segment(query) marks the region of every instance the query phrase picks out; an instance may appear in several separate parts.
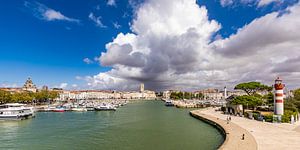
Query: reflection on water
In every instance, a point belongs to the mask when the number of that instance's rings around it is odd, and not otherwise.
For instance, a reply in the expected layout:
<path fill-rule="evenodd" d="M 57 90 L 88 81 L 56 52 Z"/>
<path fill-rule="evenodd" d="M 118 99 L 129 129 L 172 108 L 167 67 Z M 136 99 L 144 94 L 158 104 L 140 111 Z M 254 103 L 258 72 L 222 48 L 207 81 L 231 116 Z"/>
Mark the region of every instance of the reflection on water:
<path fill-rule="evenodd" d="M 4 147 L 0 146 L 0 148 L 4 148 L 6 149 L 13 148 L 15 144 L 13 143 L 10 142 L 15 140 L 19 138 L 17 137 L 21 135 L 19 134 L 24 134 L 18 130 L 23 129 L 21 128 L 26 128 L 26 127 L 30 122 L 30 120 L 18 121 L 2 121 L 4 120 L 0 121 L 0 137 L 1 145 L 5 146 Z M 3 144 L 6 143 L 5 145 Z"/>
<path fill-rule="evenodd" d="M 0 149 L 22 149 L 26 150 L 53 149 L 123 149 L 127 150 L 152 149 L 162 150 L 167 149 L 216 149 L 223 140 L 223 138 L 217 130 L 206 124 L 198 120 L 193 118 L 188 115 L 188 110 L 165 107 L 162 102 L 154 101 L 145 101 L 141 102 L 136 102 L 122 107 L 116 111 L 82 112 L 48 113 L 37 113 L 36 118 L 22 121 L 4 122 L 0 122 Z"/>

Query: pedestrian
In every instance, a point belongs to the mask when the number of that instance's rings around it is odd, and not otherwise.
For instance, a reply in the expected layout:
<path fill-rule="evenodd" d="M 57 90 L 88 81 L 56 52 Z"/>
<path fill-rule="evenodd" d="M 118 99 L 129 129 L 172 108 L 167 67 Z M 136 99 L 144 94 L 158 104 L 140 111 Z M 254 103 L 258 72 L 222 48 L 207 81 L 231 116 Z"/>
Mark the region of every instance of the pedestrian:
<path fill-rule="evenodd" d="M 229 121 L 231 121 L 231 116 L 229 116 Z"/>
<path fill-rule="evenodd" d="M 244 140 L 245 136 L 245 134 L 242 135 L 242 140 Z"/>
<path fill-rule="evenodd" d="M 229 123 L 229 119 L 228 115 L 226 119 L 227 123 L 228 125 Z"/>

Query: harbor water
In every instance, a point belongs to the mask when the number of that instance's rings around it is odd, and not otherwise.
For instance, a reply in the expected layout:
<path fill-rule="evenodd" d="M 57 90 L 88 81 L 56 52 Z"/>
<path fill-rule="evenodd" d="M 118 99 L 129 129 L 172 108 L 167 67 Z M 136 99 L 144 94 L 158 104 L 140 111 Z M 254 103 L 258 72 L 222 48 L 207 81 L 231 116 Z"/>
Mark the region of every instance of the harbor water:
<path fill-rule="evenodd" d="M 190 116 L 188 109 L 178 109 L 174 107 L 166 107 L 162 101 L 141 101 L 137 102 L 133 102 L 114 111 L 86 112 L 66 112 L 62 113 L 48 112 L 43 112 L 37 113 L 35 118 L 21 121 L 0 121 L 0 149 L 42 150 L 43 149 L 73 149 L 86 149 L 129 150 L 170 150 L 185 150 L 201 149 L 206 150 L 213 149 L 217 149 L 224 139 L 222 135 L 213 127 L 205 123 Z"/>

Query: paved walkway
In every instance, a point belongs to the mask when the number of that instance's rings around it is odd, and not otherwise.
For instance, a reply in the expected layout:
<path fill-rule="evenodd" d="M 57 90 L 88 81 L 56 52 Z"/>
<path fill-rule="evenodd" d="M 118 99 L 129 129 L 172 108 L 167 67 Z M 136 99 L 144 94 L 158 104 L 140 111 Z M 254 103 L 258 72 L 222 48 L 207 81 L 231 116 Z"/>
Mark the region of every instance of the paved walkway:
<path fill-rule="evenodd" d="M 258 146 L 258 149 L 265 150 L 273 150 L 294 149 L 300 149 L 300 123 L 298 122 L 294 124 L 283 123 L 279 124 L 274 123 L 262 122 L 257 121 L 244 118 L 235 116 L 231 116 L 231 122 L 245 129 L 252 134 L 256 141 Z M 216 112 L 213 108 L 209 108 L 209 109 L 202 110 L 201 113 L 225 120 L 226 120 L 227 115 L 221 114 L 221 112 L 217 111 Z"/>
<path fill-rule="evenodd" d="M 227 121 L 216 117 L 210 116 L 212 115 L 202 113 L 202 110 L 194 110 L 196 111 L 191 111 L 191 114 L 200 117 L 205 118 L 216 123 L 222 127 L 225 130 L 226 134 L 226 138 L 223 144 L 220 148 L 222 150 L 255 150 L 257 149 L 257 145 L 255 140 L 253 136 L 246 130 L 240 127 L 236 124 L 231 122 L 227 123 Z M 243 133 L 244 135 L 244 139 L 242 139 Z"/>

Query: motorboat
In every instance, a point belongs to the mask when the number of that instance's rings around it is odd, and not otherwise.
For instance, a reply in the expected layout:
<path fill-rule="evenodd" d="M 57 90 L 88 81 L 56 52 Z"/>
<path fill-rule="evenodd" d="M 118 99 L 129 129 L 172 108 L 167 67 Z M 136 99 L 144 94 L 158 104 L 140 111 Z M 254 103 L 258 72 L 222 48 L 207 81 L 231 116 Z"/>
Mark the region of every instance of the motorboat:
<path fill-rule="evenodd" d="M 79 111 L 77 112 L 87 111 L 87 108 L 81 107 L 74 107 L 70 109 L 72 110 L 70 111 Z"/>
<path fill-rule="evenodd" d="M 49 106 L 45 108 L 44 107 L 44 111 L 48 112 L 52 111 L 56 109 L 56 107 L 51 106 L 53 107 Z"/>
<path fill-rule="evenodd" d="M 87 111 L 94 111 L 96 109 L 92 106 L 86 106 Z"/>
<path fill-rule="evenodd" d="M 175 105 L 171 102 L 173 101 L 168 100 L 165 101 L 165 106 L 173 106 Z"/>
<path fill-rule="evenodd" d="M 97 106 L 94 108 L 96 112 L 97 111 L 115 111 L 116 109 L 117 108 L 111 105 L 100 105 L 98 106 Z"/>
<path fill-rule="evenodd" d="M 0 120 L 22 120 L 34 117 L 35 115 L 35 111 L 33 107 L 26 107 L 26 105 L 25 104 L 15 103 L 6 103 L 8 104 L 1 105 L 0 108 Z"/>
<path fill-rule="evenodd" d="M 66 108 L 61 106 L 59 106 L 55 108 L 51 111 L 56 112 L 65 112 L 66 110 Z"/>

